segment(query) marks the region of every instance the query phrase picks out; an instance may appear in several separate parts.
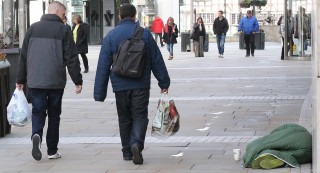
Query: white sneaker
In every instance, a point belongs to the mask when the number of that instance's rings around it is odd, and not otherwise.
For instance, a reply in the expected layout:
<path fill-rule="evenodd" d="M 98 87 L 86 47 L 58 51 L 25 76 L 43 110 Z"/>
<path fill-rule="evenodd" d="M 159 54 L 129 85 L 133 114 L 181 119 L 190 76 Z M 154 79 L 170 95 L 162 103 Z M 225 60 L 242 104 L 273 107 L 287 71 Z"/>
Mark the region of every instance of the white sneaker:
<path fill-rule="evenodd" d="M 224 58 L 223 54 L 222 53 L 220 57 L 223 58 Z"/>
<path fill-rule="evenodd" d="M 218 57 L 219 57 L 220 59 L 221 55 L 220 53 Z"/>
<path fill-rule="evenodd" d="M 57 159 L 61 158 L 61 157 L 60 153 L 57 152 L 56 154 L 52 155 L 48 155 L 48 159 Z"/>

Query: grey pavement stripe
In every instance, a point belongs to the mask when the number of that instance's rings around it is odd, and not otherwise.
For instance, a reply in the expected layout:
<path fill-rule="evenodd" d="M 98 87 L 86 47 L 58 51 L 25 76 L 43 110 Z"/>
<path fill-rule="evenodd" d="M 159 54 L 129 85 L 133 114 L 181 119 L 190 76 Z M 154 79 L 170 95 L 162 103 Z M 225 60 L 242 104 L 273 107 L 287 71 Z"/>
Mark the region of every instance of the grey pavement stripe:
<path fill-rule="evenodd" d="M 296 96 L 293 95 L 289 96 L 223 96 L 203 97 L 171 97 L 169 98 L 178 101 L 198 101 L 217 100 L 253 100 L 257 101 L 274 100 L 304 100 L 305 98 L 305 96 Z M 93 98 L 81 98 L 73 99 L 69 98 L 71 99 L 63 99 L 64 102 L 87 102 L 94 101 Z M 159 97 L 153 97 L 149 99 L 151 102 L 158 101 L 159 99 Z M 115 101 L 115 98 L 106 98 L 105 102 L 106 101 Z"/>
<path fill-rule="evenodd" d="M 177 143 L 246 143 L 254 140 L 260 137 L 261 136 L 172 136 L 168 138 L 166 138 L 146 137 L 146 143 L 153 144 L 162 143 L 160 144 Z M 120 137 L 62 137 L 59 139 L 59 143 L 64 144 L 119 144 L 122 142 L 121 141 Z M 0 138 L 0 145 L 10 145 L 27 144 L 31 144 L 31 142 L 30 138 Z M 43 142 L 45 143 L 45 138 Z"/>
<path fill-rule="evenodd" d="M 308 68 L 308 69 L 311 67 L 307 66 L 236 66 L 222 67 L 212 66 L 214 67 L 210 66 L 212 67 L 190 67 L 186 68 L 182 67 L 171 67 L 170 69 L 170 67 L 167 69 L 182 70 L 197 70 L 201 69 L 199 70 L 216 69 L 261 69 L 265 68 L 263 69 L 274 68 Z"/>
<path fill-rule="evenodd" d="M 173 82 L 178 81 L 201 81 L 218 80 L 282 80 L 291 79 L 295 80 L 300 79 L 311 79 L 311 76 L 296 76 L 290 77 L 284 76 L 282 77 L 211 77 L 205 78 L 201 77 L 193 78 L 171 78 L 172 83 Z M 83 80 L 85 84 L 90 83 L 94 83 L 94 80 Z M 73 81 L 71 80 L 66 81 L 71 84 L 72 83 L 73 85 Z M 158 81 L 157 80 L 153 78 L 150 80 L 156 81 Z"/>

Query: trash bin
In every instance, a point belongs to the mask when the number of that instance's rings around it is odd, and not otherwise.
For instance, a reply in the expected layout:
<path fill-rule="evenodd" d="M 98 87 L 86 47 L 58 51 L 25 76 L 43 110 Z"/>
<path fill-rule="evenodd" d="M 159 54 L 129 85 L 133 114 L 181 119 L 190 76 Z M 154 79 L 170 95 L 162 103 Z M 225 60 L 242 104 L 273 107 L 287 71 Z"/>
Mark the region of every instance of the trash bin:
<path fill-rule="evenodd" d="M 16 79 L 18 63 L 19 58 L 20 54 L 20 49 L 18 48 L 13 48 L 9 49 L 3 49 L 3 51 L 6 55 L 6 57 L 10 64 L 10 76 L 9 80 L 10 84 L 10 96 L 12 95 L 16 87 Z"/>
<path fill-rule="evenodd" d="M 6 109 L 9 103 L 10 99 L 10 86 L 9 82 L 10 68 L 10 63 L 7 61 L 0 61 L 0 137 L 3 137 L 11 132 L 11 127 L 8 122 L 7 119 L 7 109 Z"/>
<path fill-rule="evenodd" d="M 190 37 L 190 33 L 188 32 L 182 32 L 181 35 L 181 52 L 187 52 L 191 51 L 191 46 Z"/>
<path fill-rule="evenodd" d="M 265 33 L 263 32 L 259 32 L 255 33 L 255 49 L 258 50 L 263 50 L 265 47 Z M 240 33 L 239 38 L 239 48 L 241 49 L 245 49 L 244 34 L 242 33 Z"/>

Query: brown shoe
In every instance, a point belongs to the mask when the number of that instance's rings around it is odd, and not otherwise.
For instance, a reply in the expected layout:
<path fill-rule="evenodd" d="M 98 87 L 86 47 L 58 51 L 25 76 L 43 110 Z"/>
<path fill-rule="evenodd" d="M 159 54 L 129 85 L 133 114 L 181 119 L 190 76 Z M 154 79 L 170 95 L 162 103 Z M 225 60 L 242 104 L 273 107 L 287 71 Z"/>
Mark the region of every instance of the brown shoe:
<path fill-rule="evenodd" d="M 172 60 L 173 58 L 173 56 L 169 56 L 168 60 Z"/>

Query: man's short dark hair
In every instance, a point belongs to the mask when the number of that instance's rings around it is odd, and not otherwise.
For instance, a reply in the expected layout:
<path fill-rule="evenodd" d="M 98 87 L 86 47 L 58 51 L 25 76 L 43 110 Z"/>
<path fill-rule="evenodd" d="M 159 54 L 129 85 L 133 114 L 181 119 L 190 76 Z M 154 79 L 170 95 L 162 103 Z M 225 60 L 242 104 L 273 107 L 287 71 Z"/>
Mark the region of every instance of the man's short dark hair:
<path fill-rule="evenodd" d="M 217 11 L 220 12 L 222 15 L 223 13 L 223 11 L 221 10 Z"/>
<path fill-rule="evenodd" d="M 126 3 L 121 5 L 119 10 L 120 12 L 120 17 L 121 19 L 128 18 L 133 18 L 136 14 L 136 10 L 135 6 L 129 3 Z"/>

